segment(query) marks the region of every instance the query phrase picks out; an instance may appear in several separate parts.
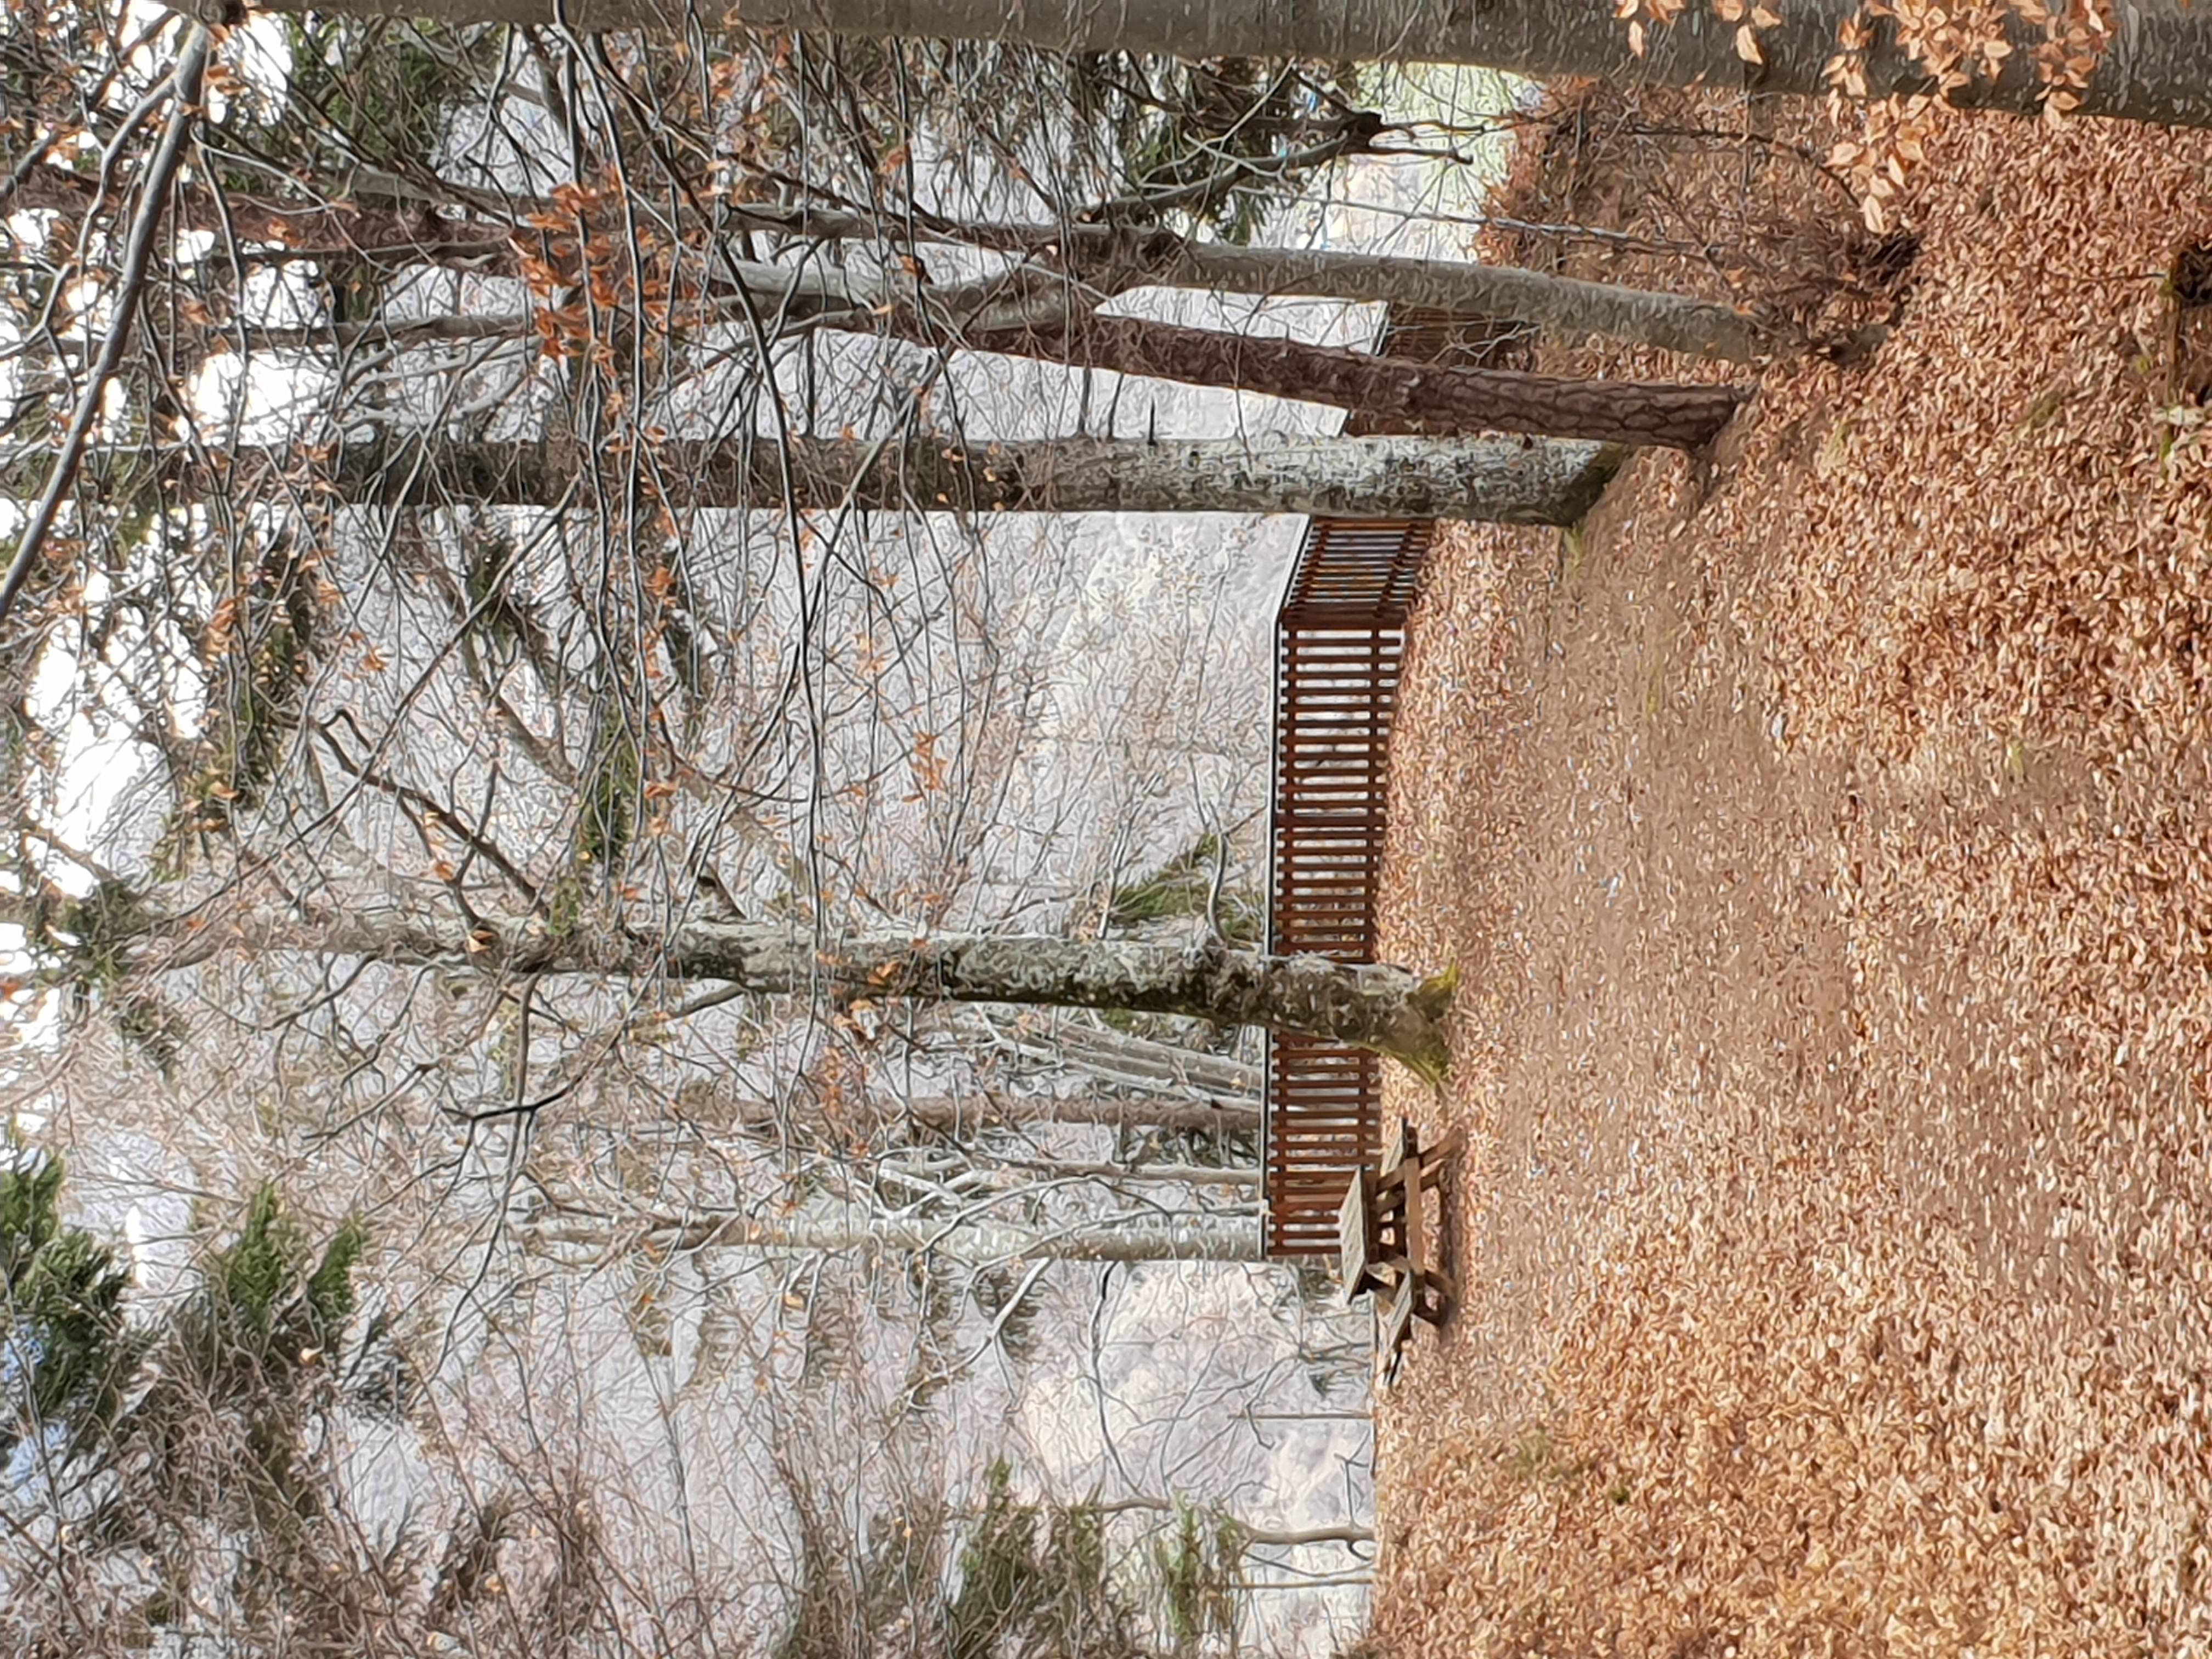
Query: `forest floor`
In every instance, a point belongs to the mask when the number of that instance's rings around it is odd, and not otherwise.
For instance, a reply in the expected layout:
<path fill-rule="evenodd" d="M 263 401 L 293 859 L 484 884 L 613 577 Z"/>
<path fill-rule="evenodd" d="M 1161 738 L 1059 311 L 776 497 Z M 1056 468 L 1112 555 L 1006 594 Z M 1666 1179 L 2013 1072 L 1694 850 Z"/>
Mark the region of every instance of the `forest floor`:
<path fill-rule="evenodd" d="M 1902 204 L 1914 243 L 1855 233 L 1851 199 L 1787 149 L 1833 139 L 1811 112 L 1771 118 L 1758 145 L 1637 137 L 1638 126 L 1741 130 L 1744 109 L 1605 97 L 1526 142 L 1504 210 L 1696 242 L 1778 304 L 1822 264 L 1860 279 L 1894 331 L 1862 362 L 1779 362 L 1711 458 L 1645 457 L 1577 538 L 1480 529 L 1443 541 L 1415 623 L 1395 766 L 1383 957 L 1466 975 L 1455 1071 L 1441 1098 L 1400 1077 L 1393 1108 L 1472 1136 L 1449 1208 L 1463 1300 L 1441 1331 L 1421 1334 L 1378 1414 L 1381 1540 L 1373 1637 L 1388 1655 L 2202 1654 L 2212 1640 L 2212 429 L 2193 426 L 2212 312 L 2183 305 L 2168 275 L 2212 234 L 2212 134 L 1957 117 L 1939 123 Z M 1717 283 L 1711 259 L 1570 257 L 1577 274 Z M 1614 374 L 1699 372 L 1649 353 L 1582 351 L 1542 360 Z"/>

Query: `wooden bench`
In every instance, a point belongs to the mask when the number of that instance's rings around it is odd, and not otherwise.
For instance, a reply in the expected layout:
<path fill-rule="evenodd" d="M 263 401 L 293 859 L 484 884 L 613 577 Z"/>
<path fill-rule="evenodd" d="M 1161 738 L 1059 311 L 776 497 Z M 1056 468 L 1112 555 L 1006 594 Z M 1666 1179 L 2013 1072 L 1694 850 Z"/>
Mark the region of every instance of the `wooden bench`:
<path fill-rule="evenodd" d="M 1340 1273 L 1346 1304 L 1370 1292 L 1378 1294 L 1378 1352 L 1389 1373 L 1409 1337 L 1414 1316 L 1440 1325 L 1456 1294 L 1455 1280 L 1441 1267 L 1441 1210 L 1431 1218 L 1429 1200 L 1439 1193 L 1443 1165 L 1462 1146 L 1462 1137 L 1455 1130 L 1424 1152 L 1411 1125 L 1401 1119 L 1376 1169 L 1355 1170 L 1339 1211 Z"/>

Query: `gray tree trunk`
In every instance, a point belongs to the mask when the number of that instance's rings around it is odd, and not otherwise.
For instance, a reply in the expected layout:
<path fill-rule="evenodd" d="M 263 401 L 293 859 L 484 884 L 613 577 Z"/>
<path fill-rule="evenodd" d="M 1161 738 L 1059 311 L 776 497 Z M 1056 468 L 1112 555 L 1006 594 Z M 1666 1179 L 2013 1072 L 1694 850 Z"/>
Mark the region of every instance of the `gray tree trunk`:
<path fill-rule="evenodd" d="M 1468 318 L 1530 323 L 1569 337 L 1595 334 L 1702 356 L 1746 362 L 1772 347 L 1756 319 L 1721 303 L 1469 261 L 1424 259 L 1324 249 L 1259 248 L 1192 240 L 1163 229 L 1133 234 L 1106 223 L 1069 226 L 959 222 L 919 228 L 919 240 L 940 240 L 1061 263 L 1097 296 L 1149 285 L 1258 295 L 1311 295 L 1382 303 Z M 744 289 L 760 313 L 797 320 L 846 316 L 855 329 L 869 329 L 886 302 L 957 330 L 1004 328 L 1065 320 L 1079 297 L 1060 283 L 1025 284 L 1009 295 L 1001 283 L 975 283 L 930 289 L 897 277 L 873 280 L 818 263 L 805 268 L 723 258 L 718 276 Z M 379 258 L 460 262 L 483 271 L 513 252 L 508 227 L 417 215 L 384 227 L 380 240 L 364 232 L 362 216 L 328 213 L 313 228 L 332 258 Z M 425 317 L 248 331 L 256 347 L 313 346 L 387 334 L 412 340 L 494 338 L 530 331 L 528 313 Z M 870 216 L 845 210 L 738 204 L 727 209 L 733 220 L 772 234 L 873 243 L 881 228 Z M 97 181 L 63 173 L 69 187 L 46 186 L 24 204 L 88 199 Z M 295 255 L 319 246 L 271 211 L 263 240 L 279 240 Z"/>
<path fill-rule="evenodd" d="M 559 1210 L 528 1225 L 528 1236 L 539 1245 L 600 1251 L 649 1244 L 658 1252 L 738 1248 L 765 1252 L 841 1254 L 872 1250 L 909 1255 L 933 1252 L 976 1264 L 1012 1261 L 1066 1260 L 1128 1262 L 1201 1261 L 1255 1262 L 1263 1260 L 1261 1230 L 1257 1221 L 1146 1220 L 1125 1225 L 1103 1220 L 1061 1229 L 1037 1229 L 975 1219 L 954 1222 L 897 1221 L 856 1217 L 848 1221 L 763 1217 L 744 1213 L 647 1215 L 634 1218 Z"/>
<path fill-rule="evenodd" d="M 947 236 L 1003 251 L 1059 260 L 1099 295 L 1116 295 L 1146 285 L 1268 295 L 1310 295 L 1381 303 L 1459 316 L 1528 322 L 1568 337 L 1595 334 L 1729 361 L 1749 361 L 1771 346 L 1755 319 L 1724 305 L 1673 294 L 1615 286 L 1470 261 L 1434 260 L 1333 250 L 1251 247 L 1188 239 L 1165 230 L 1132 233 L 1114 225 L 981 224 L 951 226 Z M 813 270 L 799 276 L 783 266 L 725 261 L 724 270 L 753 293 L 757 306 L 784 314 L 812 314 L 835 308 L 864 318 L 888 301 L 972 331 L 1066 320 L 1070 297 L 1054 283 L 1019 287 L 981 282 L 929 291 L 882 292 L 840 271 Z M 854 214 L 742 207 L 733 211 L 763 228 L 811 237 L 869 240 L 870 222 Z"/>
<path fill-rule="evenodd" d="M 1042 1030 L 1032 1030 L 1028 1022 L 994 1018 L 988 1010 L 948 1011 L 923 1027 L 930 1037 L 950 1033 L 962 1051 L 981 1046 L 1051 1073 L 1079 1076 L 1096 1084 L 1210 1106 L 1237 1105 L 1256 1113 L 1261 1079 L 1259 1067 L 1231 1056 L 1205 1053 L 1078 1021 L 1059 1021 Z"/>
<path fill-rule="evenodd" d="M 1374 1541 L 1374 1529 L 1354 1522 L 1305 1528 L 1279 1528 L 1252 1526 L 1233 1516 L 1216 1511 L 1235 1528 L 1236 1535 L 1245 1543 L 1274 1547 L 1292 1547 L 1334 1542 L 1350 1543 Z M 1174 1499 L 1147 1496 L 1119 1498 L 1095 1506 L 1102 1513 L 1146 1511 L 1174 1514 L 1190 1505 L 1188 1499 Z"/>
<path fill-rule="evenodd" d="M 994 1128 L 1023 1128 L 1055 1125 L 1102 1127 L 1122 1130 L 1155 1129 L 1176 1131 L 1251 1133 L 1261 1127 L 1261 1108 L 1249 1097 L 1204 1101 L 1159 1097 L 1125 1098 L 1096 1096 L 1066 1098 L 994 1093 L 965 1097 L 934 1097 L 885 1103 L 884 1115 L 902 1118 L 922 1128 L 956 1134 Z M 726 1102 L 737 1121 L 751 1130 L 774 1128 L 787 1109 L 769 1100 L 754 1098 Z"/>
<path fill-rule="evenodd" d="M 979 442 L 964 447 L 926 433 L 888 442 L 803 438 L 781 446 L 768 440 L 668 441 L 655 451 L 666 476 L 684 480 L 689 493 L 679 505 L 713 508 L 781 508 L 787 496 L 799 509 L 996 513 L 1237 513 L 1567 526 L 1588 513 L 1630 452 L 1595 442 L 1457 437 L 1306 438 L 1145 442 L 1086 439 Z M 223 477 L 198 477 L 180 457 L 169 475 L 185 488 L 205 491 L 239 487 L 249 477 L 321 473 L 342 501 L 390 507 L 479 504 L 553 507 L 589 477 L 589 458 L 556 441 L 432 444 L 395 439 L 353 445 L 319 466 L 291 449 L 234 451 Z M 95 456 L 85 469 L 95 479 L 101 470 Z"/>
<path fill-rule="evenodd" d="M 1705 84 L 1812 95 L 1826 93 L 1826 66 L 1837 52 L 1839 27 L 1863 12 L 1854 0 L 1779 0 L 1780 24 L 1759 34 L 1764 64 L 1746 64 L 1735 50 L 1736 27 L 1702 3 L 1650 33 L 1645 56 L 1632 53 L 1626 26 L 1597 0 L 742 0 L 733 8 L 699 7 L 699 15 L 760 30 L 1001 40 L 1067 52 L 1116 50 L 1195 58 L 1234 56 L 1474 64 L 1538 78 L 1577 76 L 1673 85 Z M 2172 125 L 2212 126 L 2212 6 L 2168 0 L 2112 0 L 2111 42 L 2082 90 L 2082 112 Z M 667 0 L 340 0 L 335 6 L 318 0 L 316 9 L 356 15 L 422 17 L 445 21 L 562 22 L 582 30 L 677 28 L 687 12 Z M 2014 50 L 1996 77 L 1956 89 L 1951 99 L 1961 106 L 2034 112 L 2042 94 L 2032 54 L 2042 32 L 2008 15 Z M 1898 46 L 1895 19 L 1869 19 L 1874 42 L 1864 56 L 1864 92 L 1872 98 L 1933 90 L 1925 70 Z M 191 0 L 197 10 L 227 21 L 235 0 Z M 308 0 L 282 0 L 268 10 L 305 9 Z"/>
<path fill-rule="evenodd" d="M 1440 312 L 1452 316 L 1528 322 L 1568 338 L 1596 334 L 1705 357 L 1745 362 L 1759 356 L 1768 345 L 1754 319 L 1729 307 L 1675 295 L 1631 289 L 1472 262 L 1414 259 L 1335 251 L 1240 247 L 1231 244 L 1169 239 L 1132 268 L 1145 282 L 1159 285 L 1269 295 L 1313 295 Z"/>
<path fill-rule="evenodd" d="M 724 281 L 744 289 L 753 309 L 786 320 L 865 330 L 878 323 L 919 344 L 946 344 L 1210 386 L 1231 387 L 1358 410 L 1371 433 L 1450 435 L 1491 431 L 1687 448 L 1702 447 L 1734 415 L 1743 394 L 1726 386 L 1565 379 L 1496 368 L 1421 363 L 1277 337 L 1243 335 L 1093 313 L 1100 293 L 1075 287 L 1054 272 L 1025 269 L 1008 277 L 944 286 L 725 258 L 720 262 Z M 1112 279 L 1124 288 L 1141 279 L 1142 264 L 1124 260 Z M 1245 277 L 1289 274 L 1247 265 Z M 509 314 L 516 335 L 527 331 L 528 318 Z M 450 319 L 434 319 L 429 326 L 453 338 Z"/>
<path fill-rule="evenodd" d="M 1024 1158 L 1021 1167 L 1042 1180 L 1077 1179 L 1119 1185 L 1164 1184 L 1200 1187 L 1257 1187 L 1262 1184 L 1262 1172 L 1256 1168 L 1188 1164 L 1075 1161 L 1051 1158 Z"/>
<path fill-rule="evenodd" d="M 1401 968 L 1237 951 L 1032 935 L 858 936 L 825 941 L 775 923 L 694 922 L 662 935 L 606 929 L 556 936 L 538 918 L 486 921 L 471 931 L 458 923 L 368 910 L 303 918 L 275 911 L 239 913 L 223 924 L 149 923 L 135 959 L 155 972 L 188 967 L 233 949 L 358 957 L 390 963 L 438 963 L 515 973 L 718 981 L 762 994 L 1049 1006 L 1169 1014 L 1310 1035 L 1383 1053 L 1432 1079 L 1448 1064 L 1452 977 L 1424 980 Z M 39 922 L 28 905 L 0 907 L 1 918 Z"/>
<path fill-rule="evenodd" d="M 968 348 L 1201 386 L 1227 387 L 1341 407 L 1361 415 L 1368 433 L 1450 435 L 1491 431 L 1696 449 L 1709 442 L 1734 415 L 1744 394 L 1726 386 L 1563 378 L 1448 362 L 1424 363 L 1307 342 L 1095 314 L 1103 291 L 1030 270 L 1004 281 L 935 288 L 727 260 L 726 279 L 744 288 L 754 310 L 785 319 L 864 330 L 875 322 L 919 344 Z M 1193 246 L 1173 238 L 1158 270 L 1191 286 L 1212 287 L 1212 272 L 1258 283 L 1283 279 L 1292 291 L 1326 291 L 1333 286 L 1376 286 L 1370 263 L 1355 257 L 1336 268 L 1285 252 L 1238 263 L 1241 250 Z M 1728 309 L 1654 294 L 1620 300 L 1631 291 L 1572 284 L 1598 296 L 1603 321 L 1639 324 L 1632 333 L 1711 355 L 1717 326 L 1735 328 L 1723 342 L 1739 355 L 1749 355 L 1755 340 L 1746 319 Z M 1400 260 L 1401 274 L 1430 272 L 1420 297 L 1464 308 L 1485 289 L 1483 266 Z M 434 319 L 404 326 L 417 338 L 459 337 L 499 323 L 518 337 L 528 331 L 529 318 L 511 313 L 502 318 Z M 1144 264 L 1123 260 L 1105 280 L 1121 290 L 1148 280 Z M 1510 291 L 1516 281 L 1538 289 L 1554 280 L 1503 269 L 1487 287 Z M 1555 315 L 1571 315 L 1572 296 L 1550 293 Z M 1478 281 L 1456 286 L 1449 280 L 1454 270 L 1475 272 Z M 288 343 L 312 342 L 313 333 L 291 331 Z M 1312 279 L 1340 270 L 1342 282 Z"/>

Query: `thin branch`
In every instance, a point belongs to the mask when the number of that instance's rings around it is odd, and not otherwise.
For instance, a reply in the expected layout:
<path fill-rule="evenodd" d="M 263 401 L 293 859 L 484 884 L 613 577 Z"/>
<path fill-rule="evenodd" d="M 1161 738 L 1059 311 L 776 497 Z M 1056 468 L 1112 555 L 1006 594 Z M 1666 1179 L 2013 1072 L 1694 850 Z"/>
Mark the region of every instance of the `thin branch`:
<path fill-rule="evenodd" d="M 137 215 L 131 228 L 109 330 L 42 496 L 33 510 L 13 560 L 0 584 L 0 624 L 4 623 L 42 550 L 64 499 L 71 488 L 94 425 L 98 420 L 106 386 L 117 372 L 131 335 L 138 302 L 149 274 L 155 237 L 191 127 L 198 113 L 205 69 L 213 40 L 206 27 L 191 22 L 174 76 L 173 106 L 160 145 L 148 170 Z"/>
<path fill-rule="evenodd" d="M 408 785 L 402 784 L 348 754 L 328 723 L 314 722 L 314 727 L 343 769 L 354 778 L 422 814 L 429 825 L 449 831 L 495 868 L 534 907 L 539 898 L 537 885 L 487 836 L 469 824 L 455 809 Z"/>

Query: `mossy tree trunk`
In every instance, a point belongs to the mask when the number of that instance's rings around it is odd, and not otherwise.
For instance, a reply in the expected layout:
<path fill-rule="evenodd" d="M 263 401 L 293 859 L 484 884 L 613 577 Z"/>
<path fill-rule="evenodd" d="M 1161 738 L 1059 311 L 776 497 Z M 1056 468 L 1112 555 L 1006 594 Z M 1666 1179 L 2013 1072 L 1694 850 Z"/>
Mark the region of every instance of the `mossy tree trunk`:
<path fill-rule="evenodd" d="M 827 940 L 775 922 L 696 922 L 659 934 L 606 927 L 556 934 L 538 918 L 461 923 L 367 912 L 304 918 L 276 912 L 241 913 L 218 925 L 148 919 L 128 945 L 136 971 L 177 970 L 235 950 L 362 959 L 393 964 L 438 963 L 493 972 L 714 981 L 765 994 L 826 995 L 836 1000 L 901 1000 L 1078 1007 L 1174 1015 L 1324 1037 L 1389 1055 L 1433 1079 L 1445 1069 L 1453 976 L 1425 980 L 1403 968 L 1226 949 L 1017 934 L 856 935 Z"/>

